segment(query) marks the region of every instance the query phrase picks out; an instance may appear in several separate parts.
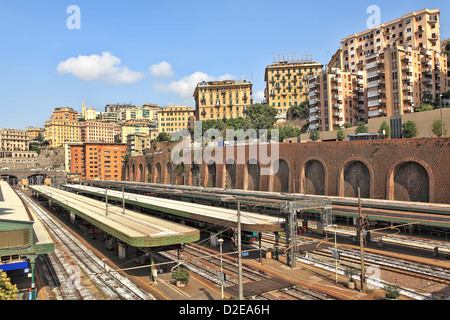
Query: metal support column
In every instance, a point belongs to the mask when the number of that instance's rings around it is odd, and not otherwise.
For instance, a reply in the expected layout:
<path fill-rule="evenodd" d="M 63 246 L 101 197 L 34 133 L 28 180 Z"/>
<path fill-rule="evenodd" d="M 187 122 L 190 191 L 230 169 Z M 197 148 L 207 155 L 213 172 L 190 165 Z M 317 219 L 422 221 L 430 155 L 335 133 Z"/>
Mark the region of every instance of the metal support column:
<path fill-rule="evenodd" d="M 279 239 L 280 237 L 278 232 L 275 232 L 275 259 L 278 260 L 279 260 Z"/>

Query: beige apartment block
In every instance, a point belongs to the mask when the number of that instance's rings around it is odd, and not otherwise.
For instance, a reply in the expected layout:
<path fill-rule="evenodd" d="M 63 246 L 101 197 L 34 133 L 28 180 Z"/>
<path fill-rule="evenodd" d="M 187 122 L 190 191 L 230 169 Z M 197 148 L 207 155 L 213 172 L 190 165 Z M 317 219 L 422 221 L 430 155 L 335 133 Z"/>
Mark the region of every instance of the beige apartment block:
<path fill-rule="evenodd" d="M 80 123 L 81 142 L 95 142 L 114 143 L 114 123 L 100 120 L 87 120 Z"/>
<path fill-rule="evenodd" d="M 265 74 L 265 80 L 266 84 L 265 95 L 267 103 L 277 109 L 279 119 L 284 119 L 288 110 L 294 105 L 298 105 L 309 99 L 308 80 L 309 78 L 318 74 L 322 71 L 323 65 L 308 59 L 295 59 L 293 58 L 282 61 L 276 59 L 273 64 L 266 67 Z"/>
<path fill-rule="evenodd" d="M 193 127 L 195 116 L 195 110 L 187 106 L 168 106 L 161 109 L 158 113 L 158 133 L 165 132 L 169 134 L 179 131 L 183 129 L 188 129 Z"/>
<path fill-rule="evenodd" d="M 358 122 L 365 115 L 364 102 L 364 72 L 359 72 L 355 73 L 345 72 L 337 68 L 328 68 L 317 75 L 309 78 L 309 96 L 310 116 L 309 118 L 311 130 L 328 131 L 334 131 L 340 128 L 344 127 L 345 123 L 353 124 Z"/>
<path fill-rule="evenodd" d="M 80 129 L 78 120 L 78 112 L 68 107 L 63 107 L 54 109 L 51 116 L 51 119 L 45 122 L 45 134 L 46 140 L 50 141 L 50 147 L 57 147 L 70 142 L 80 142 L 81 140 Z"/>
<path fill-rule="evenodd" d="M 123 143 L 127 143 L 127 137 L 129 134 L 142 133 L 146 135 L 150 135 L 152 131 L 152 130 L 156 129 L 149 121 L 143 120 L 130 120 L 123 123 L 122 122 L 121 131 L 121 142 Z"/>
<path fill-rule="evenodd" d="M 0 129 L 0 151 L 25 151 L 29 150 L 29 143 L 30 139 L 27 135 L 26 131 L 18 129 Z"/>
<path fill-rule="evenodd" d="M 30 141 L 34 140 L 39 137 L 39 133 L 43 139 L 44 137 L 45 131 L 43 128 L 29 127 L 25 127 L 25 130 L 26 134 Z"/>
<path fill-rule="evenodd" d="M 401 115 L 414 112 L 414 108 L 427 103 L 438 103 L 440 100 L 440 95 L 448 90 L 446 85 L 447 63 L 447 56 L 431 49 L 423 50 L 414 49 L 410 47 L 405 48 L 395 44 L 385 48 L 383 52 L 367 56 L 365 65 L 367 78 L 367 95 L 368 119 L 385 116 Z"/>
<path fill-rule="evenodd" d="M 427 49 L 441 52 L 440 31 L 440 10 L 423 9 L 417 12 L 413 12 L 391 22 L 385 23 L 368 30 L 355 34 L 350 35 L 341 41 L 341 46 L 343 54 L 342 60 L 343 70 L 358 71 L 362 71 L 365 69 L 366 57 L 373 54 L 382 52 L 388 45 L 393 46 L 396 42 L 399 46 L 410 47 L 417 50 Z"/>
<path fill-rule="evenodd" d="M 195 117 L 197 121 L 228 119 L 234 118 L 245 117 L 245 110 L 253 103 L 252 92 L 252 83 L 245 80 L 221 80 L 223 81 L 202 82 L 197 85 L 193 94 L 195 101 Z"/>

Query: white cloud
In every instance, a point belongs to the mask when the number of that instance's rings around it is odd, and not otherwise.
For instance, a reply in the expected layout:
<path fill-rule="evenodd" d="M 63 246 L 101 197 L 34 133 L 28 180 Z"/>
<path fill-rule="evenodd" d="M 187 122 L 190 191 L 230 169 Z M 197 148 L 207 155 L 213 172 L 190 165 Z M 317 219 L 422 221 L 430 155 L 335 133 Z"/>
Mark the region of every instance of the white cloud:
<path fill-rule="evenodd" d="M 254 95 L 254 101 L 256 102 L 260 102 L 264 100 L 265 98 L 264 92 L 262 91 L 257 91 Z"/>
<path fill-rule="evenodd" d="M 77 58 L 73 57 L 59 63 L 57 69 L 58 74 L 62 75 L 65 74 L 71 74 L 85 81 L 97 81 L 106 82 L 112 84 L 129 84 L 140 80 L 144 77 L 143 73 L 133 71 L 125 66 L 120 66 L 121 62 L 120 58 L 114 56 L 109 52 L 102 52 L 101 56 L 94 54 L 89 56 L 83 55 L 79 55 Z"/>
<path fill-rule="evenodd" d="M 194 91 L 198 83 L 204 81 L 208 82 L 218 80 L 233 80 L 236 78 L 230 74 L 226 74 L 219 77 L 215 77 L 199 71 L 187 76 L 177 81 L 173 81 L 167 84 L 163 83 L 158 83 L 154 84 L 155 90 L 166 92 L 171 92 L 175 93 L 179 96 L 186 101 L 192 101 Z"/>
<path fill-rule="evenodd" d="M 152 65 L 149 69 L 151 74 L 156 77 L 166 78 L 170 78 L 174 75 L 171 64 L 165 61 L 160 62 L 160 63 Z"/>

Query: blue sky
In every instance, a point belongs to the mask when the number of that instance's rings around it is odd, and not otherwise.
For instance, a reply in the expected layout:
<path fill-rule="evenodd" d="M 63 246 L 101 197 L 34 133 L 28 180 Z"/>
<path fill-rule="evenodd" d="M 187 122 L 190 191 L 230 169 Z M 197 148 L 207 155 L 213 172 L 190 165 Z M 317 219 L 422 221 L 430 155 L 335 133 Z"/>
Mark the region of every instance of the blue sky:
<path fill-rule="evenodd" d="M 441 38 L 450 37 L 450 1 L 372 1 L 234 0 L 210 1 L 184 0 L 147 1 L 101 0 L 90 1 L 76 0 L 0 0 L 0 105 L 1 111 L 0 128 L 23 128 L 27 126 L 43 127 L 55 107 L 68 106 L 80 111 L 82 102 L 101 112 L 108 103 L 131 103 L 137 105 L 152 103 L 161 105 L 186 104 L 193 107 L 192 88 L 196 81 L 228 78 L 253 80 L 254 101 L 259 99 L 265 87 L 264 76 L 265 67 L 271 64 L 274 56 L 291 53 L 301 56 L 308 51 L 317 62 L 326 63 L 338 48 L 342 38 L 367 29 L 366 22 L 370 15 L 366 11 L 371 4 L 381 8 L 381 22 L 388 22 L 408 13 L 426 8 L 441 10 Z M 66 12 L 70 5 L 77 5 L 80 10 L 80 29 L 68 29 L 67 20 L 72 21 L 74 11 Z"/>

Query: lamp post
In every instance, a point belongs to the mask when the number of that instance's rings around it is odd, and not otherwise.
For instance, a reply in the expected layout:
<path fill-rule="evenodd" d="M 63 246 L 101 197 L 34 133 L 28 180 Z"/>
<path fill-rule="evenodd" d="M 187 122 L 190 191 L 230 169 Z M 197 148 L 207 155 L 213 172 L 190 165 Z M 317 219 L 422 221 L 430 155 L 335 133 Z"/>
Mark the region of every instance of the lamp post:
<path fill-rule="evenodd" d="M 238 203 L 237 214 L 238 234 L 238 275 L 239 295 L 239 300 L 243 300 L 243 289 L 242 268 L 242 256 L 241 235 L 241 226 L 240 201 L 241 200 L 237 199 Z"/>
<path fill-rule="evenodd" d="M 220 247 L 220 262 L 221 282 L 221 297 L 223 301 L 224 296 L 223 292 L 224 282 L 223 265 L 222 254 L 222 245 L 224 241 L 223 238 L 221 238 L 218 240 Z"/>

